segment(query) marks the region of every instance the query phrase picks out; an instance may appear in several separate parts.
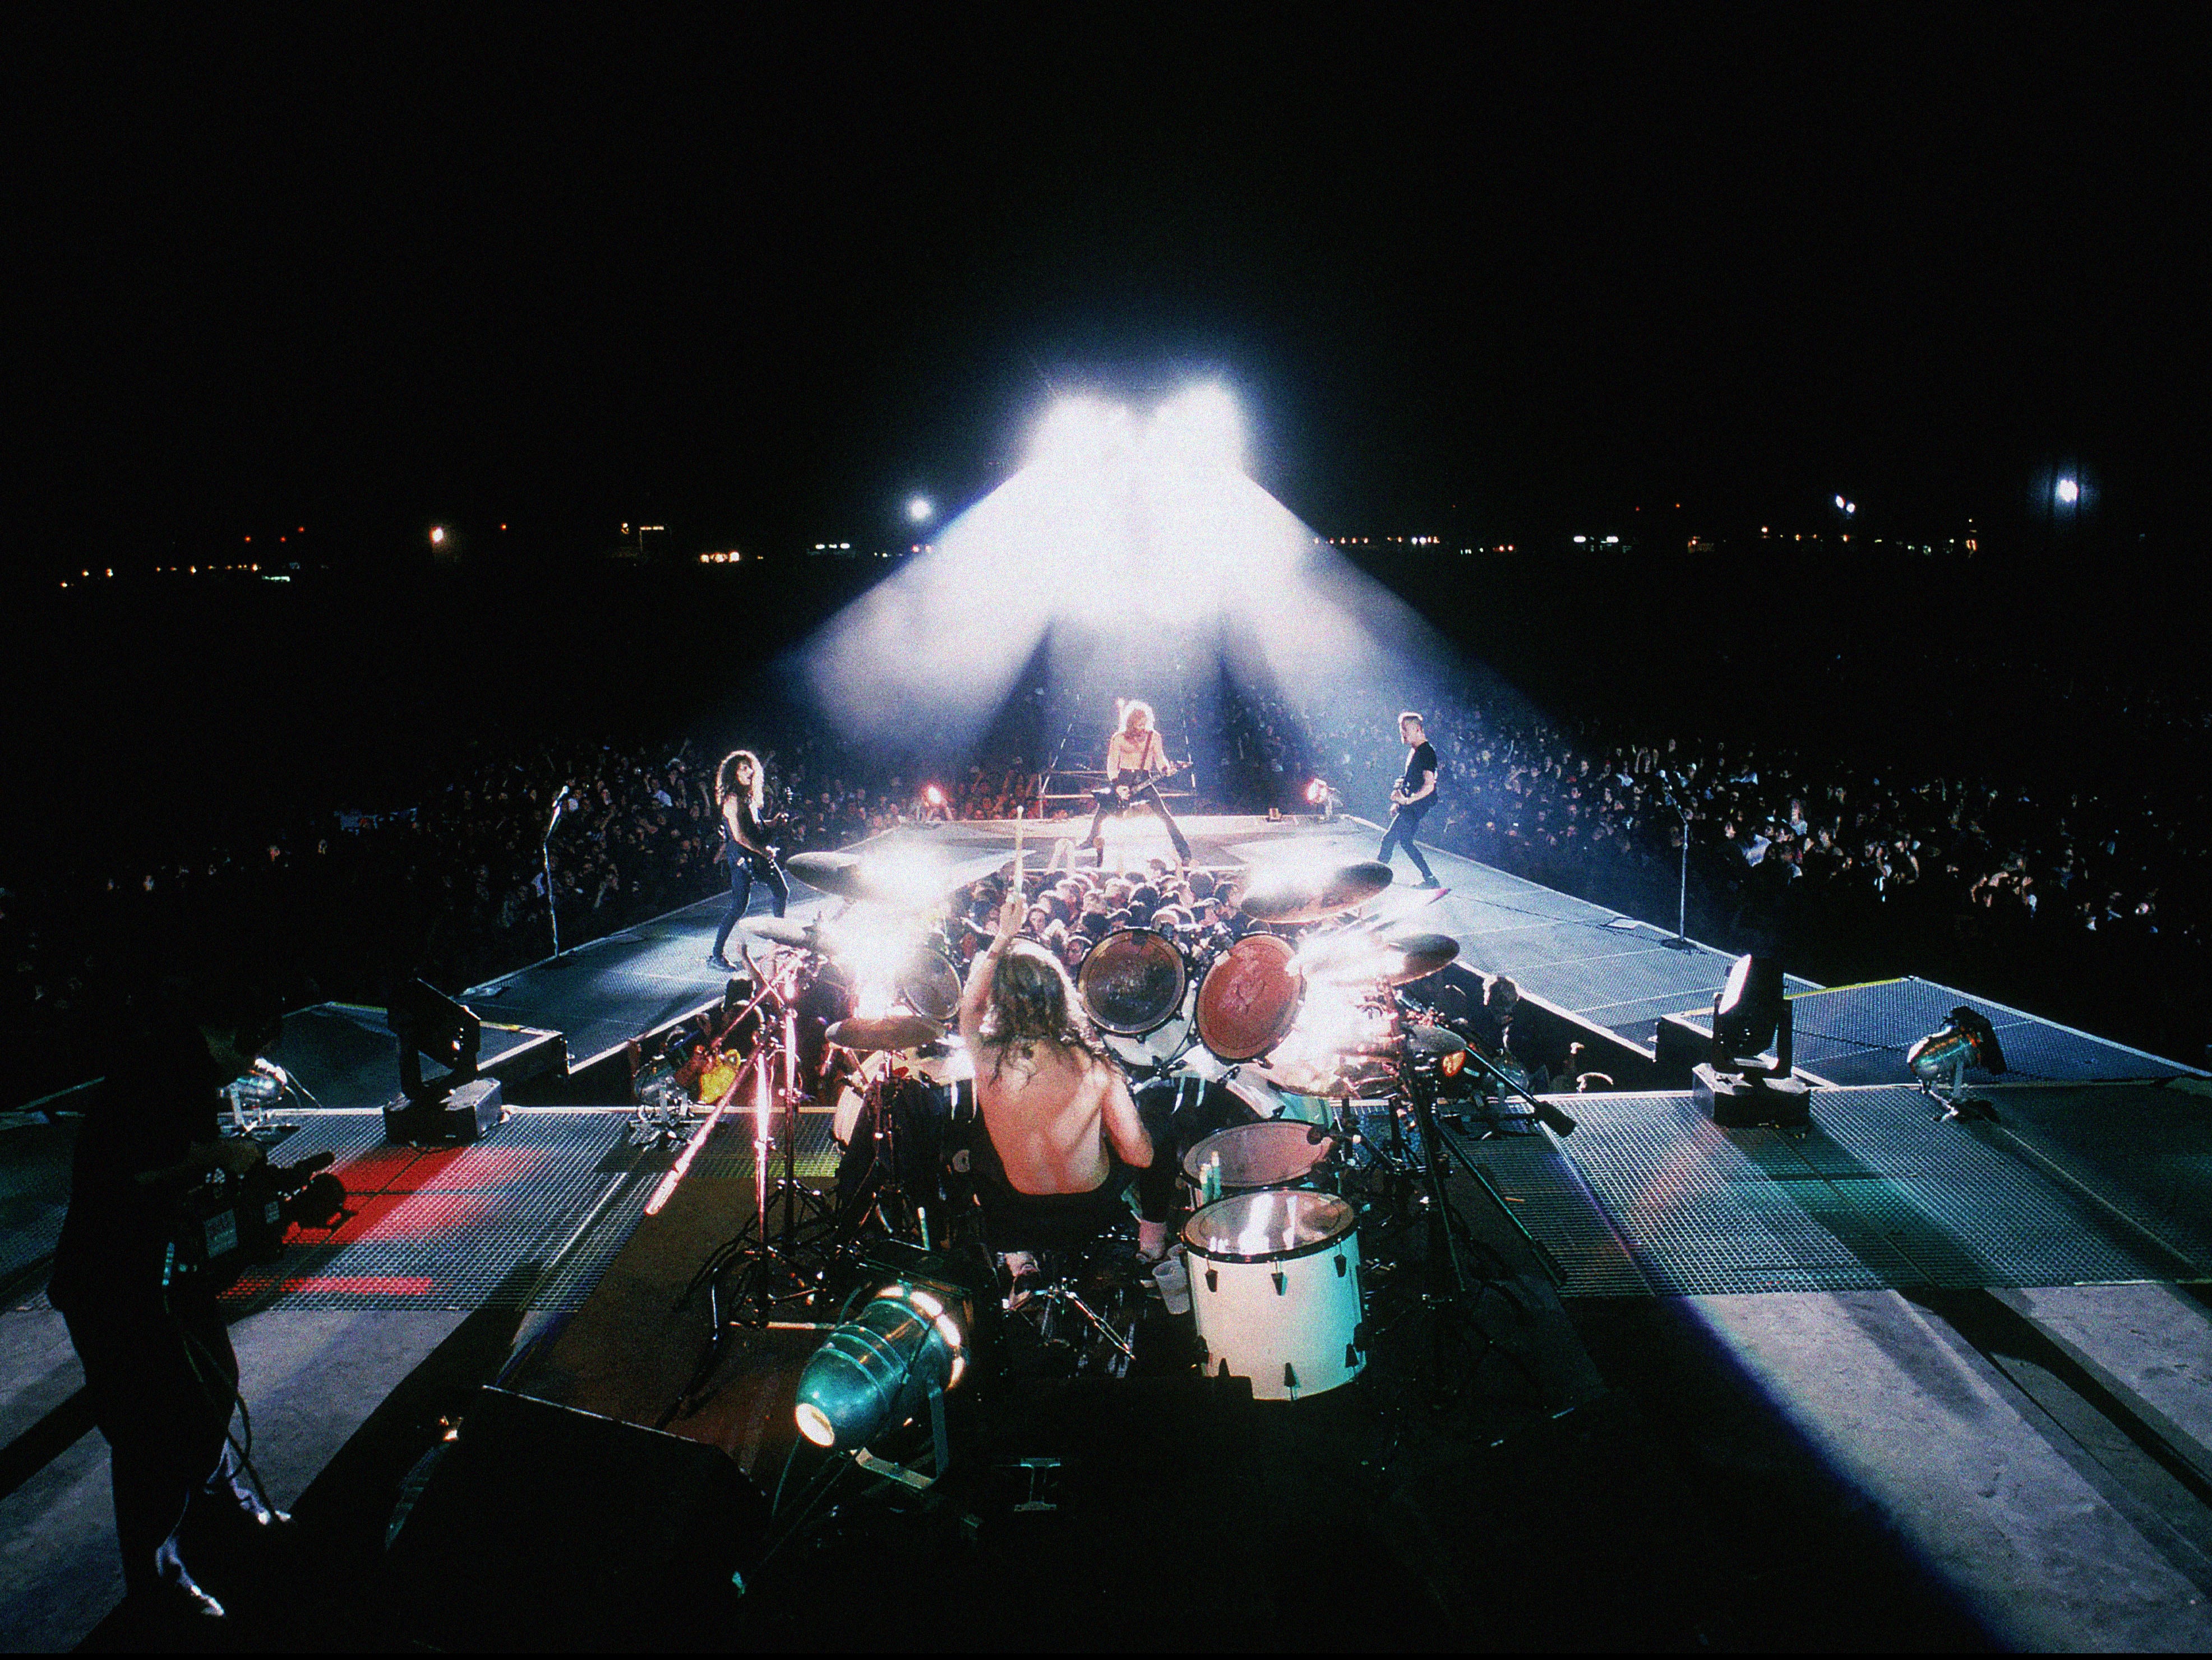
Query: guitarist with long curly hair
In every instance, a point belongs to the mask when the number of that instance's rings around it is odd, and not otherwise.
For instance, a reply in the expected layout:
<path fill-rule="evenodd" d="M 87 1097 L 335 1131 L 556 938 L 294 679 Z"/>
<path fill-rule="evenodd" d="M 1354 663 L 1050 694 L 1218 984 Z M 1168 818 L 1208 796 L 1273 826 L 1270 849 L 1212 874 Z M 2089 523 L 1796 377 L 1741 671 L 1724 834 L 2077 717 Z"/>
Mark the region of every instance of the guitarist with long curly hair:
<path fill-rule="evenodd" d="M 1148 807 L 1164 822 L 1182 866 L 1189 865 L 1191 848 L 1158 792 L 1158 782 L 1181 768 L 1170 768 L 1151 706 L 1140 701 L 1116 699 L 1117 727 L 1108 744 L 1106 761 L 1107 785 L 1093 794 L 1097 804 L 1085 841 L 1097 850 L 1101 868 L 1104 861 L 1104 842 L 1101 829 L 1105 820 L 1138 805 Z"/>
<path fill-rule="evenodd" d="M 776 849 L 767 843 L 767 827 L 761 816 L 765 797 L 765 774 L 758 756 L 749 751 L 738 749 L 726 757 L 716 769 L 715 796 L 725 841 L 717 857 L 726 864 L 732 901 L 720 925 L 708 962 L 715 969 L 727 972 L 734 967 L 724 956 L 728 937 L 746 912 L 756 878 L 769 888 L 775 916 L 784 915 L 788 897 L 788 884 L 776 860 Z"/>

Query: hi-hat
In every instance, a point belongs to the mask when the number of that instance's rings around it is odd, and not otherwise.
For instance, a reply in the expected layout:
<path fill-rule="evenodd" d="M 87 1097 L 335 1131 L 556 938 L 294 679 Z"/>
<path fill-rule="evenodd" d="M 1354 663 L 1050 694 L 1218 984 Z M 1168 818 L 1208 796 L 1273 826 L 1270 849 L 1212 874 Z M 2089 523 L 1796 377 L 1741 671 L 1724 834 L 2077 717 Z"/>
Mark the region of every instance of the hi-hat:
<path fill-rule="evenodd" d="M 1261 873 L 1255 876 L 1238 901 L 1238 909 L 1247 916 L 1263 923 L 1292 923 L 1320 921 L 1347 910 L 1376 896 L 1389 886 L 1394 876 L 1389 865 L 1370 860 L 1346 865 L 1333 870 Z"/>
<path fill-rule="evenodd" d="M 829 1042 L 859 1051 L 908 1051 L 937 1041 L 943 1034 L 939 1024 L 910 1015 L 894 1015 L 875 1018 L 851 1018 L 829 1026 L 825 1034 Z"/>

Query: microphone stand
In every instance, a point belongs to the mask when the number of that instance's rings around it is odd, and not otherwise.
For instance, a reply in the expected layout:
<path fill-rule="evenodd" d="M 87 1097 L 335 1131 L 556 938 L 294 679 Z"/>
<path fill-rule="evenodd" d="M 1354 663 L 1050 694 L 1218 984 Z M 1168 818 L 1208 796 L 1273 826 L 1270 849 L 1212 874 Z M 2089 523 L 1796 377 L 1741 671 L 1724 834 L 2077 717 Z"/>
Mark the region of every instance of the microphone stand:
<path fill-rule="evenodd" d="M 555 960 L 562 955 L 558 923 L 557 896 L 553 879 L 550 853 L 550 839 L 560 821 L 568 794 L 566 787 L 556 798 L 541 848 L 542 863 L 545 883 L 551 927 Z"/>

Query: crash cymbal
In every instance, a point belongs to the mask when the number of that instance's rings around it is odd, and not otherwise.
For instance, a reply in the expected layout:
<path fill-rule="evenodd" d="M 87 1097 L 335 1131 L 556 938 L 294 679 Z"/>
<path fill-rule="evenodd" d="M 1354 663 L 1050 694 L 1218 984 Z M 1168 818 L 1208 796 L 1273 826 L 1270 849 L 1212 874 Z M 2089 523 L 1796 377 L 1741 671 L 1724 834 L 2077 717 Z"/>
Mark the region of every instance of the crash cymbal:
<path fill-rule="evenodd" d="M 803 924 L 786 918 L 765 916 L 744 919 L 740 924 L 741 931 L 750 936 L 781 945 L 830 954 L 829 935 L 817 921 Z"/>
<path fill-rule="evenodd" d="M 1400 985 L 1425 977 L 1451 963 L 1460 952 L 1455 939 L 1444 934 L 1409 933 L 1388 936 L 1380 943 L 1390 961 L 1382 977 L 1391 985 Z"/>
<path fill-rule="evenodd" d="M 933 1042 L 943 1035 L 939 1025 L 912 1015 L 894 1015 L 874 1018 L 851 1018 L 830 1026 L 825 1033 L 829 1042 L 860 1051 L 907 1051 Z"/>
<path fill-rule="evenodd" d="M 1273 923 L 1318 921 L 1361 904 L 1387 889 L 1394 878 L 1389 866 L 1372 860 L 1346 865 L 1334 870 L 1271 872 L 1256 873 L 1238 902 L 1240 911 L 1255 921 Z"/>

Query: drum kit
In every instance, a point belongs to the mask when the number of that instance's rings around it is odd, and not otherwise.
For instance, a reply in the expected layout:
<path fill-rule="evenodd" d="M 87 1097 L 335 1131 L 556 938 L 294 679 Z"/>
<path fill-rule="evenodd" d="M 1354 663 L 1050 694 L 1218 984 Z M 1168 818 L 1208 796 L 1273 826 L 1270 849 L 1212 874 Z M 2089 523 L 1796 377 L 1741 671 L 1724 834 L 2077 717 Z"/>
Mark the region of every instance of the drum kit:
<path fill-rule="evenodd" d="M 1443 1144 L 1434 1108 L 1442 1079 L 1458 1072 L 1469 1045 L 1407 989 L 1451 964 L 1459 947 L 1448 934 L 1402 930 L 1359 912 L 1391 885 L 1389 866 L 1368 861 L 1313 871 L 1261 872 L 1236 897 L 1249 932 L 1206 943 L 1152 927 L 1126 927 L 1099 939 L 1074 976 L 1081 1006 L 1134 1083 L 1193 1079 L 1246 1121 L 1195 1138 L 1179 1168 L 1189 1212 L 1178 1236 L 1190 1274 L 1192 1313 L 1207 1370 L 1249 1379 L 1255 1398 L 1295 1399 L 1333 1390 L 1361 1375 L 1372 1338 L 1362 1264 L 1382 1284 L 1397 1278 L 1408 1218 L 1426 1213 L 1419 1307 L 1462 1333 L 1474 1325 L 1470 1304 L 1497 1280 L 1468 1273 L 1468 1253 L 1483 1250 L 1443 1199 Z M 946 952 L 915 943 L 890 979 L 898 1006 L 850 1014 L 826 1027 L 826 1043 L 854 1057 L 836 1121 L 846 1157 L 837 1211 L 821 1233 L 831 1252 L 868 1226 L 934 1248 L 942 1176 L 901 1138 L 920 1136 L 899 1105 L 918 1085 L 937 1091 L 930 1156 L 953 1144 L 945 1124 L 975 1126 L 970 1062 L 950 1032 L 962 996 L 961 977 Z M 847 921 L 747 920 L 744 933 L 820 964 L 855 952 Z M 890 895 L 858 857 L 836 854 L 793 860 L 793 874 L 837 898 L 886 904 Z M 780 1299 L 761 1297 L 753 1323 L 768 1323 Z M 798 1275 L 785 1301 L 811 1294 Z"/>

